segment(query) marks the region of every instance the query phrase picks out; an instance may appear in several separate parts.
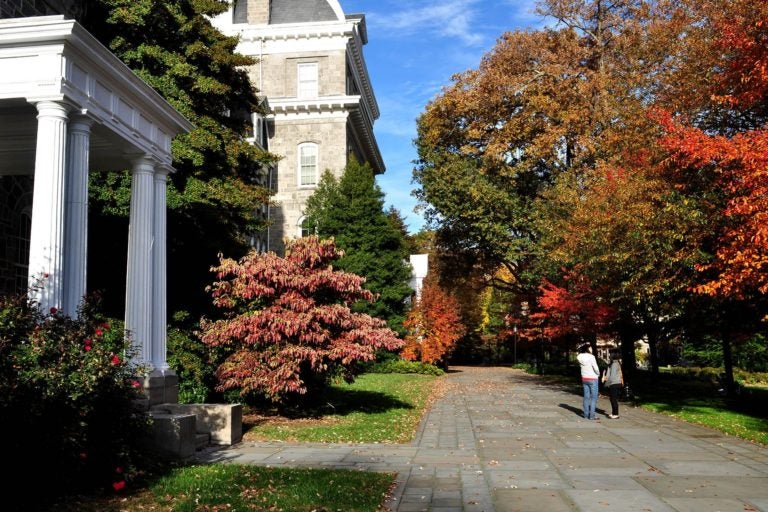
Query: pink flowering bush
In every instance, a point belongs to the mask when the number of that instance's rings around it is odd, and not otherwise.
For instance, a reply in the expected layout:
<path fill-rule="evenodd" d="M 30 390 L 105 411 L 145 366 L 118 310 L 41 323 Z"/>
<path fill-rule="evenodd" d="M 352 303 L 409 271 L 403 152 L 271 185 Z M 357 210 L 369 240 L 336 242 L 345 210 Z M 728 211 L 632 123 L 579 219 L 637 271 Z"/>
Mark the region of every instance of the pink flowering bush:
<path fill-rule="evenodd" d="M 148 425 L 146 415 L 136 410 L 134 403 L 142 387 L 135 377 L 140 372 L 129 364 L 130 341 L 125 339 L 122 327 L 101 317 L 93 300 L 84 304 L 78 319 L 69 318 L 53 308 L 42 312 L 27 296 L 0 297 L 0 437 L 6 441 L 7 461 L 28 461 L 16 464 L 4 482 L 12 490 L 16 484 L 29 487 L 30 482 L 41 481 L 34 499 L 52 498 L 65 492 L 75 492 L 96 487 L 122 489 L 132 470 L 140 459 Z"/>
<path fill-rule="evenodd" d="M 350 305 L 360 300 L 374 301 L 376 297 L 362 287 L 365 278 L 333 269 L 333 262 L 343 255 L 332 240 L 320 240 L 316 237 L 305 237 L 288 244 L 285 259 L 273 253 L 260 254 L 253 251 L 239 261 L 223 258 L 213 270 L 218 280 L 209 288 L 214 304 L 225 312 L 225 318 L 215 321 L 202 321 L 202 341 L 209 346 L 224 349 L 230 354 L 217 370 L 220 391 L 238 390 L 244 398 L 251 394 L 268 397 L 276 402 L 321 390 L 335 376 L 340 375 L 350 381 L 360 369 L 359 363 L 374 361 L 378 350 L 394 351 L 402 347 L 403 342 L 382 320 L 350 310 Z"/>

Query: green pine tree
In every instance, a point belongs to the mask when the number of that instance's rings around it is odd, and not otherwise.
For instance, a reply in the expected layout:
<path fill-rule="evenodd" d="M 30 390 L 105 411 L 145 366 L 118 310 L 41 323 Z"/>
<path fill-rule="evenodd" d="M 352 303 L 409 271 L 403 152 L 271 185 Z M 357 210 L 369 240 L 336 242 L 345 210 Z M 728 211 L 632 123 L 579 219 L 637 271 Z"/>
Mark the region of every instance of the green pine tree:
<path fill-rule="evenodd" d="M 413 292 L 408 283 L 411 276 L 411 267 L 408 261 L 408 251 L 404 235 L 390 214 L 384 211 L 384 194 L 376 183 L 373 171 L 368 164 L 362 164 L 353 159 L 348 164 L 341 178 L 337 180 L 329 171 L 324 174 L 313 196 L 308 200 L 306 214 L 308 225 L 314 228 L 320 238 L 334 238 L 337 246 L 345 251 L 345 256 L 337 261 L 336 266 L 343 270 L 366 277 L 365 288 L 377 294 L 379 298 L 374 304 L 363 302 L 355 305 L 356 310 L 386 320 L 389 326 L 399 332 L 403 332 L 402 323 L 408 308 L 407 300 Z"/>

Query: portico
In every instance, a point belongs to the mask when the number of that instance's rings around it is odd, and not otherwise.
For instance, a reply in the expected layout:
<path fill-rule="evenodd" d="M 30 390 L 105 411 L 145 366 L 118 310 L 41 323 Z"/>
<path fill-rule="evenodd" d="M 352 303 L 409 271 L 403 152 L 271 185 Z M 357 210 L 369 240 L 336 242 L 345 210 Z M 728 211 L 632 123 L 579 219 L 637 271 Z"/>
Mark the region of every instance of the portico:
<path fill-rule="evenodd" d="M 0 176 L 33 176 L 33 188 L 28 253 L 27 274 L 32 296 L 46 312 L 54 308 L 74 317 L 87 290 L 88 192 L 88 173 L 131 170 L 132 177 L 125 316 L 126 328 L 135 345 L 137 362 L 149 369 L 149 376 L 161 378 L 172 375 L 166 360 L 166 182 L 172 171 L 171 140 L 177 134 L 191 130 L 194 126 L 75 21 L 58 16 L 0 19 Z M 158 396 L 153 402 L 168 402 L 168 396 Z"/>

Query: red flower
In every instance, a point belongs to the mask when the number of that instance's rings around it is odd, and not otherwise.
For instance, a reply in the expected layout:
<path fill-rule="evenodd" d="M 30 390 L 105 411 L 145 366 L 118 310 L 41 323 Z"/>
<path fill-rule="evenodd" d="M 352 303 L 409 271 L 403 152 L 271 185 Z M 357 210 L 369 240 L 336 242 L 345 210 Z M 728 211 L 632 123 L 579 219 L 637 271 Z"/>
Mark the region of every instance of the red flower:
<path fill-rule="evenodd" d="M 108 323 L 104 323 L 102 326 L 103 329 L 105 330 L 109 330 L 111 329 L 111 325 Z"/>
<path fill-rule="evenodd" d="M 85 351 L 87 352 L 91 350 L 93 348 L 90 345 L 86 344 L 84 348 Z"/>
<path fill-rule="evenodd" d="M 57 313 L 58 309 L 55 307 L 51 307 L 50 309 L 50 313 L 51 315 L 55 315 Z"/>
<path fill-rule="evenodd" d="M 126 487 L 126 482 L 123 480 L 117 482 L 114 482 L 112 485 L 115 492 L 118 492 Z"/>
<path fill-rule="evenodd" d="M 97 336 L 101 336 L 103 333 L 102 329 L 101 328 L 97 328 L 95 331 L 95 335 Z"/>
<path fill-rule="evenodd" d="M 89 338 L 85 338 L 84 343 L 85 341 L 85 345 L 90 345 L 92 344 L 92 340 Z"/>
<path fill-rule="evenodd" d="M 45 278 L 48 278 L 49 276 L 49 272 L 48 274 L 47 272 L 43 274 L 44 279 Z"/>
<path fill-rule="evenodd" d="M 131 382 L 133 388 L 139 388 L 141 385 L 139 381 L 135 380 L 133 380 L 132 383 Z"/>
<path fill-rule="evenodd" d="M 120 363 L 121 362 L 120 358 L 116 355 L 113 355 L 112 359 L 111 357 L 111 363 L 116 365 Z"/>
<path fill-rule="evenodd" d="M 123 472 L 123 468 L 119 466 L 117 468 L 116 466 L 115 472 L 118 474 L 122 474 Z"/>

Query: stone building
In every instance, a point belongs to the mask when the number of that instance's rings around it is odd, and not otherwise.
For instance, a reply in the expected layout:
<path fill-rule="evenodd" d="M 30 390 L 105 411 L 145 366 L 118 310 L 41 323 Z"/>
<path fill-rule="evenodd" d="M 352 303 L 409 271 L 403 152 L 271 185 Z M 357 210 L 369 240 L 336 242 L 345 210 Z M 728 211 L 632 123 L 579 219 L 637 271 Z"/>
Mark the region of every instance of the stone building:
<path fill-rule="evenodd" d="M 269 114 L 266 118 L 253 114 L 254 139 L 271 152 L 282 157 L 270 180 L 275 204 L 269 211 L 271 226 L 266 249 L 283 253 L 285 240 L 300 236 L 312 228 L 303 224 L 306 200 L 314 191 L 323 172 L 329 170 L 340 177 L 351 155 L 361 162 L 368 162 L 376 174 L 384 172 L 385 168 L 373 130 L 373 123 L 380 115 L 363 55 L 363 47 L 367 42 L 365 17 L 361 14 L 345 14 L 337 0 L 233 0 L 230 10 L 213 21 L 224 33 L 240 36 L 239 52 L 254 57 L 258 62 L 248 70 L 252 82 L 269 103 Z"/>

